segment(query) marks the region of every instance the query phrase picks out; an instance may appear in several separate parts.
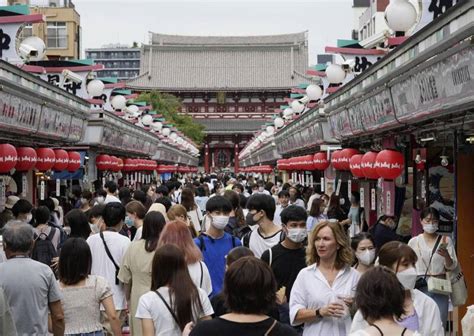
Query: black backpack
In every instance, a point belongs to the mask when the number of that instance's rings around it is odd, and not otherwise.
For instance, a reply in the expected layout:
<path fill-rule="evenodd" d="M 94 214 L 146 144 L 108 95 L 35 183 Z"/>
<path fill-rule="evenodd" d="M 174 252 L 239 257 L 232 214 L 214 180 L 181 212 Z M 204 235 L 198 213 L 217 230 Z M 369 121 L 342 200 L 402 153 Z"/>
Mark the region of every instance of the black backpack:
<path fill-rule="evenodd" d="M 53 245 L 52 240 L 56 231 L 56 228 L 51 228 L 50 233 L 47 235 L 43 232 L 38 235 L 35 232 L 34 237 L 34 244 L 31 256 L 32 259 L 47 265 L 51 267 L 52 259 L 58 256 L 57 252 Z M 46 239 L 42 239 L 43 236 Z"/>

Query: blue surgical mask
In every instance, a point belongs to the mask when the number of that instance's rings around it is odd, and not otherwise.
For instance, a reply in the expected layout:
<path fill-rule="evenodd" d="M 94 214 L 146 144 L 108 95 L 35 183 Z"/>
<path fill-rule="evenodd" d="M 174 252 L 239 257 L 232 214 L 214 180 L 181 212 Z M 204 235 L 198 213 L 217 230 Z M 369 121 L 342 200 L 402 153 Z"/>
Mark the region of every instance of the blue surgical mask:
<path fill-rule="evenodd" d="M 126 216 L 124 222 L 126 225 L 126 226 L 130 228 L 134 226 L 134 221 L 128 216 Z"/>

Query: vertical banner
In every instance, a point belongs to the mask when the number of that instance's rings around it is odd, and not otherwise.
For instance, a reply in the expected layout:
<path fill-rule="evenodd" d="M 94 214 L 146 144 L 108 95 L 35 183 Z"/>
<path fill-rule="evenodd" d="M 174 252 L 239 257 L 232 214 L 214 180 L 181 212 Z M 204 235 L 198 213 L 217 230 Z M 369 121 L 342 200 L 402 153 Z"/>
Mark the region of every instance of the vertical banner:
<path fill-rule="evenodd" d="M 138 179 L 138 172 L 135 172 L 134 175 L 134 180 L 133 178 L 134 183 L 137 183 Z"/>
<path fill-rule="evenodd" d="M 3 212 L 4 206 L 5 208 L 6 198 L 6 188 L 5 183 L 3 177 L 0 177 L 0 208 Z"/>
<path fill-rule="evenodd" d="M 341 183 L 342 185 L 342 180 L 340 177 L 339 179 L 337 179 L 336 185 L 337 185 L 336 190 L 336 194 L 338 197 L 340 193 Z"/>
<path fill-rule="evenodd" d="M 395 216 L 395 183 L 392 181 L 384 181 L 383 184 L 383 214 L 391 216 Z"/>
<path fill-rule="evenodd" d="M 348 198 L 350 201 L 352 194 L 351 196 L 352 188 L 352 181 L 350 178 L 348 181 Z"/>
<path fill-rule="evenodd" d="M 426 204 L 426 185 L 425 176 L 423 176 L 421 182 L 421 197 Z"/>
<path fill-rule="evenodd" d="M 40 182 L 40 200 L 44 200 L 45 198 L 45 182 L 46 181 L 42 180 Z"/>
<path fill-rule="evenodd" d="M 374 211 L 376 210 L 376 190 L 375 188 L 371 188 L 371 210 Z"/>
<path fill-rule="evenodd" d="M 60 179 L 56 179 L 56 196 L 59 197 L 60 195 L 60 189 L 61 181 Z"/>
<path fill-rule="evenodd" d="M 360 187 L 359 191 L 360 195 L 360 206 L 361 208 L 365 208 L 365 191 L 364 187 Z"/>
<path fill-rule="evenodd" d="M 321 177 L 321 183 L 320 181 L 321 185 L 321 192 L 324 193 L 325 191 L 325 178 L 323 177 Z"/>
<path fill-rule="evenodd" d="M 309 182 L 311 187 L 315 186 L 314 185 L 314 177 L 312 173 L 311 173 L 309 177 Z"/>
<path fill-rule="evenodd" d="M 22 197 L 26 197 L 28 192 L 28 188 L 27 177 L 25 173 L 23 173 L 22 176 L 22 191 L 21 195 Z"/>

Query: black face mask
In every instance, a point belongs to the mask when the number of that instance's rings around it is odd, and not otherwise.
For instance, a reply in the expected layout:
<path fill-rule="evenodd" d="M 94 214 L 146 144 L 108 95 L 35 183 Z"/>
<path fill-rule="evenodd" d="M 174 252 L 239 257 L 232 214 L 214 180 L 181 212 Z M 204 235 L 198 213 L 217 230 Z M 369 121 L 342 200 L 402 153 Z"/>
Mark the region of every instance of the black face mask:
<path fill-rule="evenodd" d="M 234 216 L 230 216 L 232 217 L 229 217 L 228 225 L 233 228 L 237 226 L 237 218 Z"/>
<path fill-rule="evenodd" d="M 246 217 L 246 224 L 249 226 L 253 226 L 258 224 L 258 222 L 253 219 L 254 214 L 253 214 L 249 212 Z"/>

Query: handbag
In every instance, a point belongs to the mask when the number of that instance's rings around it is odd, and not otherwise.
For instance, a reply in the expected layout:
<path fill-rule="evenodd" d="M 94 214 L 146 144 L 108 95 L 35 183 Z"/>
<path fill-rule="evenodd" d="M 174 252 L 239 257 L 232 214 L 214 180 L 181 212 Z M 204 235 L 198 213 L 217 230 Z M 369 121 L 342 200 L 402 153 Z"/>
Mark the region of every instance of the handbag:
<path fill-rule="evenodd" d="M 449 295 L 453 292 L 452 291 L 451 281 L 446 278 L 438 278 L 434 276 L 430 276 L 428 279 L 427 283 L 428 289 L 429 292 L 444 295 Z"/>
<path fill-rule="evenodd" d="M 465 304 L 467 299 L 467 286 L 465 280 L 465 278 L 460 266 L 459 260 L 457 266 L 453 270 L 448 272 L 448 276 L 450 280 L 452 289 L 451 296 L 451 301 L 454 306 L 460 306 Z"/>

